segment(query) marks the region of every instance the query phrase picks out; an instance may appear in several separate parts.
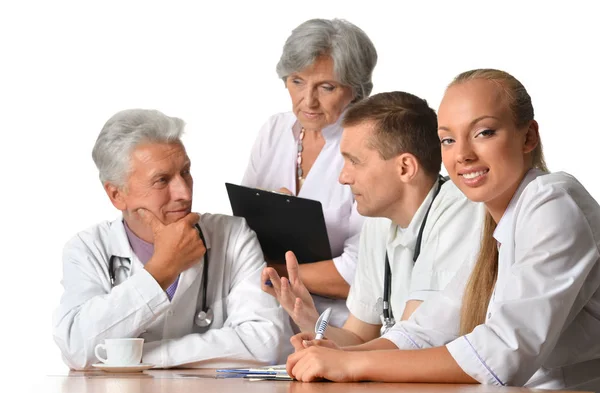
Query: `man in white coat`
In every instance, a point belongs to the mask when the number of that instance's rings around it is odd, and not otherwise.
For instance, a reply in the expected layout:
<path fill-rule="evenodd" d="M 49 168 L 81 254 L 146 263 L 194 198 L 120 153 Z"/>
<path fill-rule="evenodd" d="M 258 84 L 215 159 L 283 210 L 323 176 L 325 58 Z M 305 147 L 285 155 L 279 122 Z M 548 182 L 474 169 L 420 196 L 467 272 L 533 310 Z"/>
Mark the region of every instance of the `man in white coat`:
<path fill-rule="evenodd" d="M 437 116 L 425 100 L 408 93 L 398 91 L 377 94 L 354 104 L 346 113 L 342 124 L 344 128 L 340 149 L 345 162 L 339 178 L 341 183 L 349 185 L 355 197 L 358 212 L 366 217 L 360 236 L 357 271 L 346 303 L 351 314 L 342 328 L 328 327 L 326 335 L 329 341 L 341 346 L 359 345 L 377 338 L 399 321 L 408 319 L 420 304 L 441 292 L 464 263 L 472 264 L 478 252 L 484 214 L 484 205 L 469 201 L 452 182 L 440 178 L 441 160 L 440 142 L 437 133 Z M 303 332 L 291 339 L 296 350 L 311 344 L 314 337 L 314 326 L 319 316 L 298 272 L 298 264 L 292 252 L 286 254 L 289 278 L 280 278 L 272 268 L 263 270 L 263 290 L 277 298 Z"/>
<path fill-rule="evenodd" d="M 74 369 L 86 369 L 96 362 L 94 347 L 110 338 L 145 338 L 142 361 L 160 367 L 231 367 L 278 363 L 284 340 L 284 315 L 274 298 L 260 291 L 260 272 L 266 265 L 256 236 L 242 218 L 207 214 L 199 215 L 191 212 L 193 181 L 190 171 L 190 162 L 180 138 L 184 127 L 183 120 L 166 116 L 158 111 L 136 109 L 119 112 L 106 123 L 99 135 L 92 153 L 103 187 L 112 203 L 123 215 L 116 220 L 103 222 L 77 234 L 64 248 L 62 283 L 65 290 L 53 319 L 53 335 L 67 365 Z"/>

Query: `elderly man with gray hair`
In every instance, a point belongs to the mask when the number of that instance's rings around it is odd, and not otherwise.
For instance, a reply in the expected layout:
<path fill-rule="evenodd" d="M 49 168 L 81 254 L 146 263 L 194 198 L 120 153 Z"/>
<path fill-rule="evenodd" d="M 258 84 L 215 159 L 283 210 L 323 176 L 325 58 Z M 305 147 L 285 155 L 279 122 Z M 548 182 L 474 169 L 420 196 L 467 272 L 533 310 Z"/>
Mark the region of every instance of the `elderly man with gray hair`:
<path fill-rule="evenodd" d="M 166 116 L 159 111 L 134 109 L 120 112 L 108 120 L 99 135 L 92 153 L 104 189 L 111 202 L 123 214 L 117 220 L 103 222 L 77 234 L 64 248 L 63 277 L 64 294 L 54 315 L 54 338 L 67 365 L 74 369 L 87 369 L 95 362 L 95 347 L 110 338 L 145 338 L 142 361 L 158 367 L 228 367 L 272 364 L 279 361 L 284 339 L 284 313 L 273 298 L 261 291 L 259 281 L 265 262 L 256 236 L 242 218 L 209 214 L 199 215 L 191 211 L 193 184 L 190 160 L 180 139 L 185 124 L 181 119 Z"/>
<path fill-rule="evenodd" d="M 353 104 L 369 96 L 373 87 L 372 73 L 377 62 L 377 52 L 372 42 L 363 30 L 348 21 L 337 19 L 311 19 L 297 26 L 286 40 L 276 71 L 285 84 L 291 99 L 292 111 L 273 115 L 262 128 L 254 145 L 242 184 L 246 186 L 280 191 L 321 202 L 333 258 L 299 265 L 299 276 L 309 291 L 299 296 L 297 301 L 314 304 L 319 313 L 328 307 L 333 308 L 330 325 L 341 327 L 348 316 L 345 300 L 356 271 L 359 237 L 363 219 L 357 212 L 354 196 L 350 188 L 337 182 L 344 163 L 340 150 L 342 131 L 341 122 L 348 108 Z M 277 298 L 296 323 L 294 303 L 281 298 L 277 284 L 288 285 L 286 266 L 282 255 L 263 272 L 263 289 Z M 287 260 L 294 259 L 293 253 L 287 253 Z"/>

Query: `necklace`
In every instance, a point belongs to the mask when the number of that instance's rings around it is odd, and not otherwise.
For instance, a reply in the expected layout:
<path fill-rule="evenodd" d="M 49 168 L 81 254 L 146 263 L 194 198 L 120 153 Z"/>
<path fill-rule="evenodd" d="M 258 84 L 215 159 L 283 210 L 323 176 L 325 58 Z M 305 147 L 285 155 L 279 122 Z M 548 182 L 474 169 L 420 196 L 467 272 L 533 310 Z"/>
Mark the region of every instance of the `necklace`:
<path fill-rule="evenodd" d="M 305 134 L 305 130 L 306 129 L 302 128 L 298 139 L 297 152 L 297 174 L 299 186 L 299 188 L 301 188 L 303 184 L 305 179 L 303 176 L 303 171 L 301 166 L 302 162 L 303 143 L 303 139 Z"/>

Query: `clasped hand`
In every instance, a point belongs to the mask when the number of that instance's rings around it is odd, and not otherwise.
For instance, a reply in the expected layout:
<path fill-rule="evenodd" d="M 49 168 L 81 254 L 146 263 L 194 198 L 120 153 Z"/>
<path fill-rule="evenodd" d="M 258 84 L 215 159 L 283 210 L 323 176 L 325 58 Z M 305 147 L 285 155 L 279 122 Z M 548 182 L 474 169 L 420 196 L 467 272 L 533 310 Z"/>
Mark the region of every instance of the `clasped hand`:
<path fill-rule="evenodd" d="M 341 350 L 330 340 L 312 340 L 308 341 L 303 339 L 302 335 L 306 335 L 306 333 L 300 333 L 292 338 L 292 342 L 297 351 L 287 358 L 286 369 L 289 375 L 300 381 L 307 382 L 317 381 L 323 379 L 339 382 L 349 382 L 359 380 L 356 373 L 360 352 L 349 352 Z"/>
<path fill-rule="evenodd" d="M 195 213 L 190 213 L 178 221 L 165 225 L 151 212 L 145 209 L 139 209 L 138 214 L 144 223 L 150 227 L 153 233 L 154 241 L 154 252 L 152 257 L 144 267 L 156 280 L 164 290 L 175 281 L 179 274 L 199 262 L 206 252 L 205 246 L 199 236 L 198 231 L 195 227 L 201 217 Z"/>

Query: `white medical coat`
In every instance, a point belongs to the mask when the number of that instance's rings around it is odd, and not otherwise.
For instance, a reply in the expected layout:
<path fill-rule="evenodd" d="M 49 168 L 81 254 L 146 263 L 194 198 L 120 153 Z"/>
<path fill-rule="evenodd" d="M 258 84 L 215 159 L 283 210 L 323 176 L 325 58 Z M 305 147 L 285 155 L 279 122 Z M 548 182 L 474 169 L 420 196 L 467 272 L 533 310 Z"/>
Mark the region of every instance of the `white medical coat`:
<path fill-rule="evenodd" d="M 545 174 L 535 169 L 529 171 L 510 202 L 494 233 L 494 238 L 499 242 L 499 269 L 494 291 L 488 306 L 485 322 L 466 335 L 459 337 L 460 308 L 464 287 L 471 273 L 471 267 L 465 264 L 441 295 L 426 302 L 416 310 L 410 319 L 395 326 L 383 337 L 393 342 L 401 349 L 425 348 L 445 345 L 460 367 L 473 378 L 483 384 L 524 386 L 530 388 L 600 391 L 600 207 L 576 179 L 565 173 Z"/>
<path fill-rule="evenodd" d="M 436 182 L 416 212 L 407 228 L 401 229 L 388 218 L 366 218 L 361 235 L 357 273 L 348 297 L 347 306 L 353 316 L 364 322 L 371 324 L 382 324 L 382 310 L 378 309 L 377 302 L 384 296 L 385 257 L 387 252 L 389 258 L 391 273 L 391 308 L 394 317 L 398 322 L 403 314 L 407 300 L 425 301 L 442 291 L 452 279 L 463 264 L 472 264 L 479 250 L 485 210 L 483 204 L 470 202 L 451 181 L 446 181 L 432 204 L 433 194 L 439 186 Z M 422 235 L 421 252 L 416 262 L 413 261 L 418 235 L 427 213 L 427 218 Z"/>
<path fill-rule="evenodd" d="M 284 340 L 284 312 L 275 300 L 260 289 L 260 273 L 266 265 L 256 236 L 242 218 L 219 215 L 203 214 L 199 223 L 204 234 L 209 255 L 207 303 L 214 312 L 214 320 L 209 328 L 201 328 L 194 323 L 194 318 L 202 308 L 202 279 L 204 259 L 181 274 L 177 289 L 171 302 L 156 281 L 145 269 L 130 247 L 122 219 L 101 223 L 76 235 L 64 248 L 63 263 L 63 279 L 64 293 L 53 319 L 53 336 L 62 352 L 65 363 L 73 369 L 86 369 L 96 362 L 94 347 L 108 338 L 145 338 L 142 362 L 154 364 L 158 367 L 233 367 L 245 365 L 261 365 L 278 363 Z M 111 288 L 108 268 L 111 255 L 131 259 L 131 275 Z"/>

